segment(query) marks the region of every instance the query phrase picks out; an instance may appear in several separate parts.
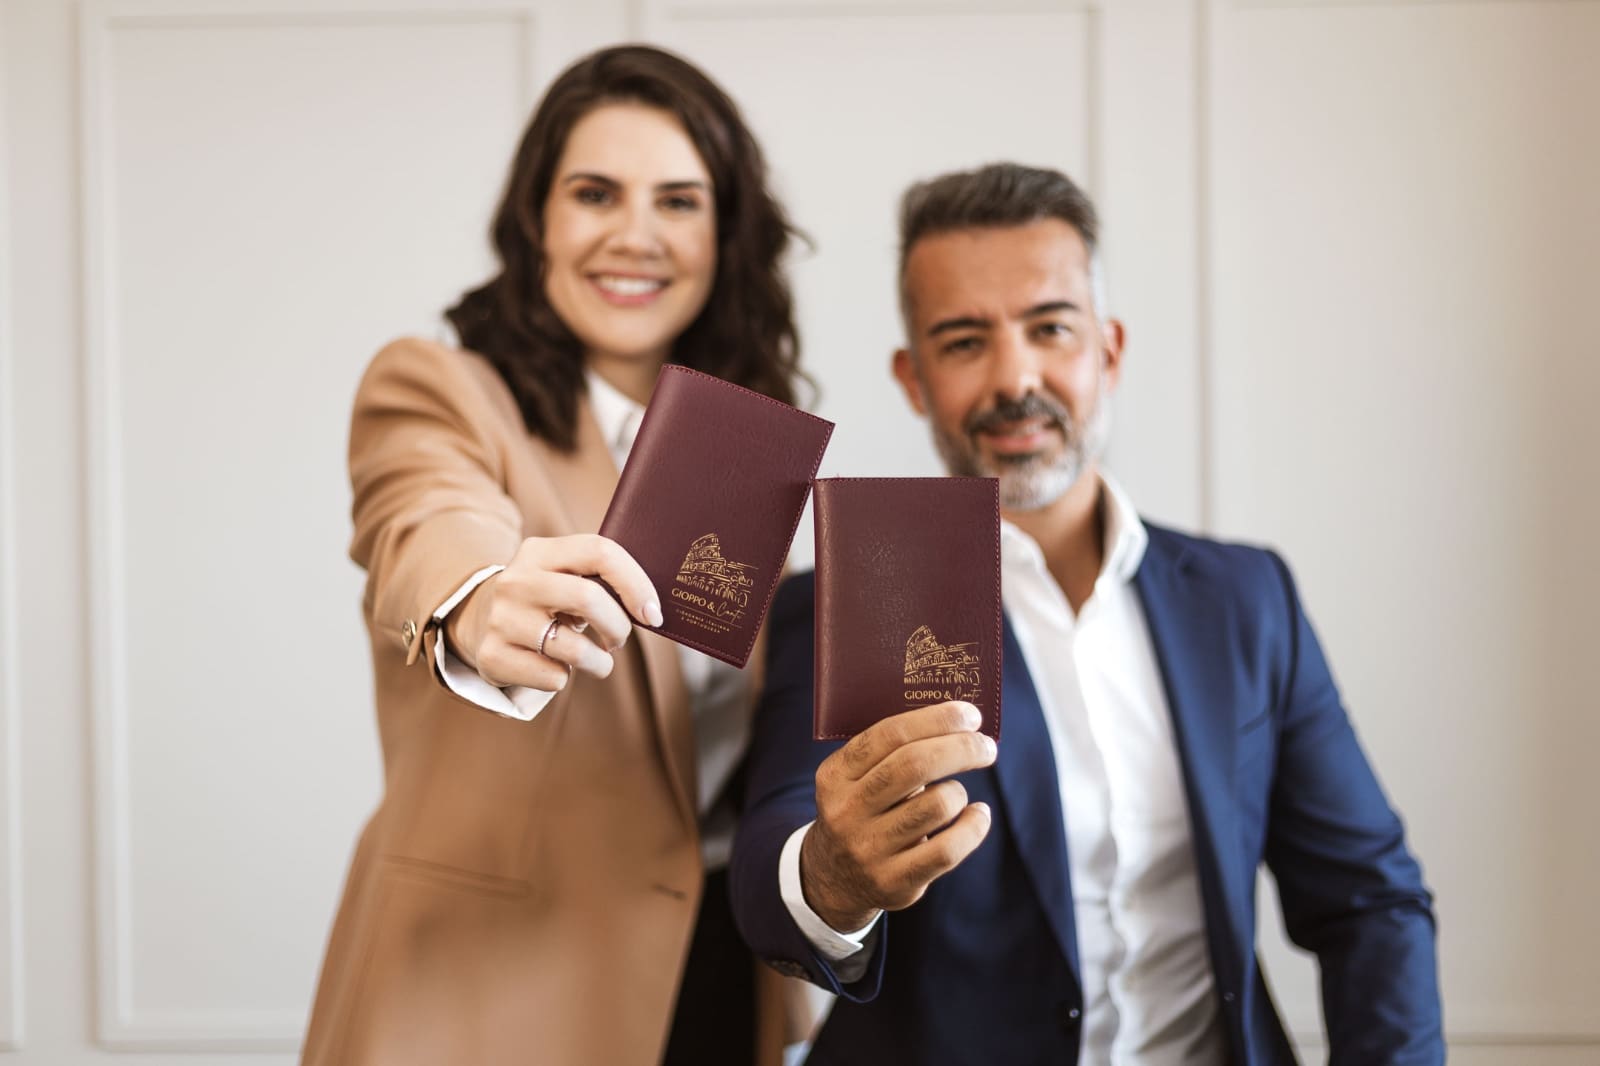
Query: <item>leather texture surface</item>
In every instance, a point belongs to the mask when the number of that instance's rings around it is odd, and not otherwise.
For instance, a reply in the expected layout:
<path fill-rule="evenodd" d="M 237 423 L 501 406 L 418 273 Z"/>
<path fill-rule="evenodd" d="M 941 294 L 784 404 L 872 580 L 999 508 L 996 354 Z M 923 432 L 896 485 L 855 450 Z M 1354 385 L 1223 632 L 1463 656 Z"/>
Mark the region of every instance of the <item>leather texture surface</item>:
<path fill-rule="evenodd" d="M 660 594 L 664 623 L 655 632 L 741 668 L 746 664 L 772 597 L 834 424 L 773 399 L 688 368 L 668 364 L 662 371 L 599 532 L 625 547 L 644 568 Z"/>
<path fill-rule="evenodd" d="M 835 478 L 815 482 L 816 580 L 815 739 L 838 739 L 854 735 L 881 719 L 914 708 L 958 699 L 972 703 L 983 713 L 982 731 L 998 740 L 1000 731 L 1002 642 L 998 484 L 996 478 Z"/>

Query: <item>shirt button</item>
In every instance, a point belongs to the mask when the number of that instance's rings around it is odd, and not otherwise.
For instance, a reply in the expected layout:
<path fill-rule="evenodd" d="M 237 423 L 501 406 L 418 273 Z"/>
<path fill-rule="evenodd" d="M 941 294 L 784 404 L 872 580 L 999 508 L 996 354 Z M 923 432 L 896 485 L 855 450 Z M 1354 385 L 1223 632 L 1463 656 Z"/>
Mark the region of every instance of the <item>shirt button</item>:
<path fill-rule="evenodd" d="M 1224 1003 L 1231 1005 L 1235 1002 L 1236 998 L 1235 994 L 1231 991 L 1227 991 L 1222 994 L 1222 999 Z"/>

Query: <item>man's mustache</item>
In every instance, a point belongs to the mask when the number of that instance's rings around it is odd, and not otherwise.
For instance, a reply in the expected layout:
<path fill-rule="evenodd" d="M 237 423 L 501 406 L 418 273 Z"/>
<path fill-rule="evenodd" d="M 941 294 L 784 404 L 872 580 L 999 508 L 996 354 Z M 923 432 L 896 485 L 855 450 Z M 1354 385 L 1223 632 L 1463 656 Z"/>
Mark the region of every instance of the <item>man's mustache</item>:
<path fill-rule="evenodd" d="M 1037 392 L 1031 392 L 1020 399 L 998 402 L 993 408 L 976 413 L 967 419 L 963 428 L 969 436 L 990 432 L 1020 421 L 1039 418 L 1049 419 L 1056 427 L 1065 430 L 1072 425 L 1070 413 L 1059 403 Z"/>

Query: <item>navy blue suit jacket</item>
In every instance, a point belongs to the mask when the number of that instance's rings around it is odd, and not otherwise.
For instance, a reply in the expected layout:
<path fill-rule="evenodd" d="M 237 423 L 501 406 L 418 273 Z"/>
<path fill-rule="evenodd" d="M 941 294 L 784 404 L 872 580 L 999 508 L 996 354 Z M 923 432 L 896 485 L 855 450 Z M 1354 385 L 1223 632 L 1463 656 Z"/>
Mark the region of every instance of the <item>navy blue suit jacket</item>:
<path fill-rule="evenodd" d="M 1395 815 L 1362 752 L 1286 567 L 1272 552 L 1196 539 L 1150 525 L 1150 544 L 1135 579 L 1168 697 L 1183 772 L 1215 983 L 1233 1062 L 1245 1066 L 1288 1064 L 1295 1059 L 1258 967 L 1255 949 L 1257 869 L 1264 861 L 1277 882 L 1289 936 L 1318 958 L 1331 1063 L 1370 1065 L 1444 1062 L 1431 900 Z M 824 1064 L 1060 1064 L 1077 1062 L 1082 1004 L 1063 814 L 1052 750 L 1036 694 L 1010 629 L 1006 632 L 1001 743 L 994 766 L 960 776 L 971 801 L 987 802 L 995 817 L 985 842 L 909 909 L 885 916 L 866 976 L 845 986 L 795 925 L 778 892 L 779 854 L 791 832 L 815 818 L 814 773 L 838 744 L 812 741 L 813 575 L 803 573 L 782 585 L 772 610 L 767 677 L 747 767 L 746 808 L 734 848 L 730 885 L 736 919 L 753 951 L 783 972 L 804 976 L 841 996 L 814 1045 L 810 1062 Z"/>

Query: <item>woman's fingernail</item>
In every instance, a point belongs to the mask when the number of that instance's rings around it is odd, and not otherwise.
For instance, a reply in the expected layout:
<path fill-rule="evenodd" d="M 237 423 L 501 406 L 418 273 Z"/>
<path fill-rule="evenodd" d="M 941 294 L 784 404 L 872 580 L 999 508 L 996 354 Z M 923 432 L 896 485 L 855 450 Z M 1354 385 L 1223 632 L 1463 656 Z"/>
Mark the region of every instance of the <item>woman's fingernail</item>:
<path fill-rule="evenodd" d="M 660 605 L 657 601 L 651 600 L 646 603 L 644 608 L 645 618 L 648 623 L 653 627 L 658 627 L 663 624 L 664 619 Z"/>

